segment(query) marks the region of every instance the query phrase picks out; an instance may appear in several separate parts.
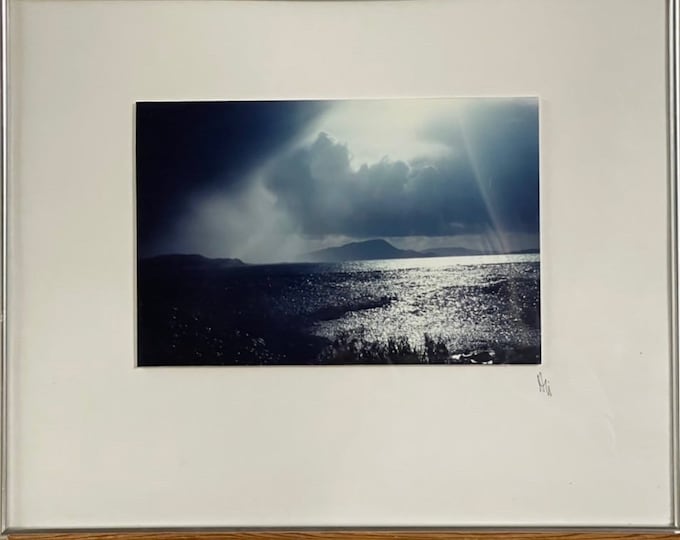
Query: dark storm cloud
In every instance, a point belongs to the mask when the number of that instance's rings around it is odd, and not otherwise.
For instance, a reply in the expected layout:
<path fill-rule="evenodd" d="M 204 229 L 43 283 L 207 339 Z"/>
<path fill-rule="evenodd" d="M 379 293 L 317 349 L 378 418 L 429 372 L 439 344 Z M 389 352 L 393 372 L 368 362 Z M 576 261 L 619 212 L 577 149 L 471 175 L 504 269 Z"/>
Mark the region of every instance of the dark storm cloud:
<path fill-rule="evenodd" d="M 266 185 L 277 196 L 278 204 L 297 217 L 301 233 L 319 236 L 334 234 L 358 237 L 426 235 L 453 235 L 462 228 L 488 222 L 485 206 L 475 182 L 473 173 L 466 163 L 455 163 L 444 160 L 409 163 L 385 159 L 372 165 L 362 165 L 356 172 L 351 169 L 349 149 L 322 132 L 309 148 L 299 149 L 276 165 Z"/>
<path fill-rule="evenodd" d="M 347 144 L 336 141 L 327 133 L 320 133 L 311 145 L 292 151 L 273 165 L 266 178 L 266 186 L 276 197 L 278 208 L 295 217 L 299 233 L 312 236 L 341 235 L 357 238 L 423 236 L 452 236 L 487 231 L 538 233 L 539 220 L 538 209 L 538 112 L 536 106 L 511 104 L 488 104 L 477 109 L 473 107 L 456 121 L 436 123 L 428 127 L 424 135 L 449 147 L 451 151 L 443 155 L 403 161 L 386 159 L 353 170 L 351 160 L 351 141 Z"/>
<path fill-rule="evenodd" d="M 251 262 L 289 261 L 311 250 L 356 239 L 381 237 L 402 240 L 407 247 L 416 238 L 419 245 L 472 245 L 488 245 L 500 251 L 538 247 L 539 217 L 539 167 L 538 104 L 536 99 L 476 99 L 420 100 L 257 102 L 139 103 L 137 109 L 137 168 L 138 248 L 140 256 L 176 252 L 243 258 Z"/>
<path fill-rule="evenodd" d="M 146 102 L 138 103 L 136 108 L 137 188 L 137 210 L 138 250 L 143 254 L 152 250 L 155 244 L 171 230 L 194 198 L 214 190 L 225 192 L 238 190 L 248 171 L 291 139 L 326 107 L 325 102 L 180 102 L 172 103 Z"/>

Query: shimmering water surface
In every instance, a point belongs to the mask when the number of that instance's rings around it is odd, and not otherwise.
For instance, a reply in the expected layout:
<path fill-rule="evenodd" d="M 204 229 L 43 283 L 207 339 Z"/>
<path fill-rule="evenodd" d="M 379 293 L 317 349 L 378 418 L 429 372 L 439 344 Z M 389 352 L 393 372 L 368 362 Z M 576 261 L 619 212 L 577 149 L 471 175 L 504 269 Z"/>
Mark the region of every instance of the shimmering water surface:
<path fill-rule="evenodd" d="M 139 365 L 189 365 L 216 364 L 241 365 L 286 364 L 480 363 L 540 363 L 540 276 L 538 255 L 501 255 L 474 257 L 450 257 L 316 264 L 287 264 L 233 267 L 229 268 L 145 266 L 142 261 L 139 270 Z"/>

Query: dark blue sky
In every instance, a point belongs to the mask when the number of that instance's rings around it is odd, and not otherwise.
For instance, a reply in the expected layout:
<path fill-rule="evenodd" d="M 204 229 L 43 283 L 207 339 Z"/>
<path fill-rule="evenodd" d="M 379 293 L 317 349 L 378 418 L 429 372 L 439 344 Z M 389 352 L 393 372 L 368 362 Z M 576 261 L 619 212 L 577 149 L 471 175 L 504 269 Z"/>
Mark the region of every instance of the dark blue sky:
<path fill-rule="evenodd" d="M 173 229 L 195 196 L 217 191 L 233 189 L 245 180 L 248 169 L 256 166 L 263 157 L 274 151 L 296 134 L 298 130 L 323 110 L 323 102 L 262 102 L 139 102 L 136 108 L 136 156 L 137 178 L 138 242 L 141 253 L 153 251 L 156 243 Z"/>
<path fill-rule="evenodd" d="M 539 227 L 539 170 L 538 101 L 532 98 L 510 99 L 448 99 L 349 101 L 143 103 L 137 104 L 137 184 L 138 248 L 141 256 L 172 252 L 199 253 L 209 256 L 239 257 L 254 262 L 293 260 L 297 254 L 352 240 L 383 237 L 402 247 L 418 248 L 452 246 L 516 249 L 538 248 Z"/>

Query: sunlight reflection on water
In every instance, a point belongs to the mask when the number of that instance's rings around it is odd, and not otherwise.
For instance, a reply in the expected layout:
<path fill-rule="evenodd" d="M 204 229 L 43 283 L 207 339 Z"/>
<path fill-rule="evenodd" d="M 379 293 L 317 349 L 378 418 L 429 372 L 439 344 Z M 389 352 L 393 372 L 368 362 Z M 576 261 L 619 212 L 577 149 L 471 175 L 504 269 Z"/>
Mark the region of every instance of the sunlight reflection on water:
<path fill-rule="evenodd" d="M 425 333 L 442 340 L 453 350 L 469 350 L 497 345 L 536 346 L 540 345 L 539 296 L 539 255 L 504 255 L 479 257 L 456 257 L 353 262 L 334 265 L 337 271 L 346 273 L 345 279 L 334 281 L 335 302 L 359 307 L 349 310 L 341 317 L 317 322 L 311 330 L 316 335 L 333 339 L 343 332 L 362 335 L 372 341 L 386 342 L 390 338 L 406 337 L 413 346 L 422 347 Z M 385 299 L 382 303 L 371 304 L 370 299 Z"/>

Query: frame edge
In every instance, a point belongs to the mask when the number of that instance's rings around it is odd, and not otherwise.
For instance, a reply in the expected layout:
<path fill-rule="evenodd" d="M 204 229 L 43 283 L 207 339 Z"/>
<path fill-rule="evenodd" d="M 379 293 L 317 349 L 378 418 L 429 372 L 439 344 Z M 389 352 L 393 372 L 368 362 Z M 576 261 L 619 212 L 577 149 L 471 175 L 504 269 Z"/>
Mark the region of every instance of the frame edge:
<path fill-rule="evenodd" d="M 77 540 L 102 538 L 108 540 L 117 536 L 132 539 L 146 538 L 156 540 L 159 536 L 174 540 L 203 537 L 223 540 L 276 538 L 280 540 L 304 537 L 326 539 L 347 537 L 406 538 L 449 538 L 461 535 L 465 538 L 484 536 L 491 538 L 502 536 L 550 537 L 557 533 L 565 533 L 577 536 L 615 538 L 625 534 L 647 538 L 680 534 L 680 317 L 679 312 L 680 294 L 678 260 L 680 241 L 678 234 L 678 217 L 680 182 L 678 175 L 678 156 L 680 152 L 680 137 L 678 133 L 680 122 L 679 99 L 680 77 L 678 63 L 680 56 L 680 0 L 666 0 L 668 159 L 669 262 L 671 387 L 671 527 L 510 527 L 450 527 L 427 529 L 374 528 L 304 529 L 250 528 L 243 529 L 205 528 L 188 529 L 159 527 L 120 529 L 116 528 L 33 530 L 11 529 L 8 520 L 8 355 L 7 332 L 8 261 L 8 163 L 9 159 L 8 98 L 9 0 L 0 0 L 0 540 L 19 537 L 35 540 L 59 537 Z"/>
<path fill-rule="evenodd" d="M 670 267 L 669 280 L 670 341 L 671 409 L 671 472 L 672 476 L 671 487 L 671 524 L 676 533 L 680 528 L 680 360 L 678 354 L 678 333 L 679 329 L 678 312 L 678 252 L 679 248 L 678 231 L 678 189 L 677 161 L 679 140 L 677 131 L 678 121 L 678 68 L 677 64 L 679 43 L 678 34 L 678 0 L 667 0 L 667 94 L 668 126 L 669 222 L 669 263 Z"/>
<path fill-rule="evenodd" d="M 7 254 L 8 168 L 8 63 L 9 28 L 8 19 L 8 0 L 0 0 L 0 140 L 0 246 L 0 535 L 6 536 L 8 528 L 7 454 L 8 402 L 7 349 Z"/>

